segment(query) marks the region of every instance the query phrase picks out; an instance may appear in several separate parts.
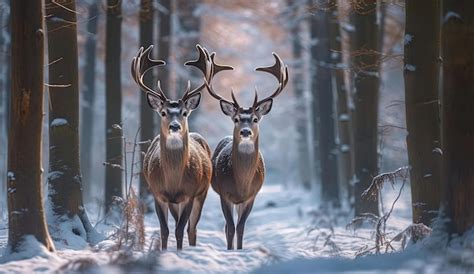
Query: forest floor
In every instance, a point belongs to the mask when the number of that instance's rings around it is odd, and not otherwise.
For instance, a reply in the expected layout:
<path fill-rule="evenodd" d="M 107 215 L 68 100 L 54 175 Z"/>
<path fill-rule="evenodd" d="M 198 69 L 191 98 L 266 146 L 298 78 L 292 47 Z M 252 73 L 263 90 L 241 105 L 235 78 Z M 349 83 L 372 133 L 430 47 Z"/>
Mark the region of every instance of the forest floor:
<path fill-rule="evenodd" d="M 321 207 L 314 194 L 300 190 L 288 190 L 280 185 L 265 185 L 257 199 L 246 226 L 243 250 L 227 251 L 224 232 L 224 222 L 218 196 L 210 189 L 198 228 L 198 247 L 189 247 L 185 236 L 184 250 L 177 253 L 174 235 L 174 226 L 170 228 L 170 239 L 167 252 L 150 252 L 154 239 L 159 238 L 159 223 L 154 212 L 145 216 L 145 225 L 146 239 L 144 251 L 119 252 L 112 251 L 117 242 L 110 240 L 104 240 L 92 248 L 71 239 L 67 246 L 64 242 L 56 242 L 57 253 L 50 253 L 33 245 L 22 254 L 0 256 L 0 273 L 49 272 L 65 270 L 72 270 L 99 273 L 106 271 L 112 273 L 144 272 L 187 273 L 219 272 L 224 273 L 247 272 L 270 273 L 301 273 L 345 271 L 394 272 L 409 272 L 440 271 L 440 263 L 432 263 L 435 256 L 412 247 L 403 252 L 393 252 L 389 254 L 358 256 L 365 250 L 369 250 L 375 246 L 375 229 L 370 225 L 364 225 L 354 231 L 346 226 L 352 221 L 350 215 L 342 210 L 326 209 Z M 410 225 L 410 202 L 406 187 L 397 203 L 386 228 L 387 237 L 392 238 Z M 398 189 L 388 189 L 383 191 L 386 204 L 390 206 L 398 193 Z M 0 228 L 0 255 L 5 251 L 8 232 L 6 228 Z M 392 242 L 396 251 L 401 249 L 399 242 Z M 22 259 L 35 254 L 34 258 Z"/>

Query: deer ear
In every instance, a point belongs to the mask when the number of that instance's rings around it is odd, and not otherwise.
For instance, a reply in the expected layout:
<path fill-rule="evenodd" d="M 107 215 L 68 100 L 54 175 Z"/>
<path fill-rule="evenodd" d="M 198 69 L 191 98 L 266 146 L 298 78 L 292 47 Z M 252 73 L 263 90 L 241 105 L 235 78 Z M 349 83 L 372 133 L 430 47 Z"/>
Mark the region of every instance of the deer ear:
<path fill-rule="evenodd" d="M 162 108 L 163 104 L 164 104 L 162 100 L 156 96 L 150 93 L 147 93 L 147 100 L 149 105 L 153 110 L 158 111 Z"/>
<path fill-rule="evenodd" d="M 236 110 L 235 106 L 231 103 L 227 102 L 223 100 L 220 100 L 220 104 L 222 112 L 226 115 L 232 117 L 236 114 Z"/>
<path fill-rule="evenodd" d="M 201 93 L 199 92 L 189 97 L 185 102 L 185 106 L 188 110 L 192 110 L 196 109 L 199 105 L 201 98 Z"/>
<path fill-rule="evenodd" d="M 274 100 L 270 98 L 260 103 L 255 110 L 260 117 L 269 113 L 272 107 L 273 101 Z"/>

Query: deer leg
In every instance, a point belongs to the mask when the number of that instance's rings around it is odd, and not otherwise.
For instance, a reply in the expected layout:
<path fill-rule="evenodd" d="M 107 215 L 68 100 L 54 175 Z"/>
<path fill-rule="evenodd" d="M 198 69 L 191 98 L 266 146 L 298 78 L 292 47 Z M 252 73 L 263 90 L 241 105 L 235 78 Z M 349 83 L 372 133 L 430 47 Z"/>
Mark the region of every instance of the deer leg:
<path fill-rule="evenodd" d="M 182 249 L 184 232 L 184 229 L 190 217 L 193 205 L 193 199 L 188 199 L 190 200 L 186 201 L 183 209 L 182 212 L 179 217 L 175 231 L 175 235 L 177 243 L 177 249 L 180 250 Z"/>
<path fill-rule="evenodd" d="M 221 205 L 225 220 L 226 220 L 225 230 L 226 234 L 227 244 L 227 249 L 232 251 L 233 247 L 233 241 L 235 233 L 235 227 L 233 219 L 233 205 L 230 201 L 226 201 L 221 196 Z"/>
<path fill-rule="evenodd" d="M 250 199 L 252 200 L 247 201 L 240 205 L 239 206 L 241 207 L 238 213 L 239 214 L 238 219 L 236 230 L 237 230 L 237 249 L 242 249 L 243 243 L 243 237 L 245 224 L 248 217 L 252 209 L 254 201 L 255 198 Z"/>
<path fill-rule="evenodd" d="M 156 200 L 155 201 L 155 207 L 156 213 L 158 217 L 160 225 L 160 230 L 162 246 L 162 250 L 166 250 L 167 248 L 167 243 L 169 234 L 168 223 L 167 225 L 168 215 L 168 205 L 165 203 L 160 202 Z"/>
<path fill-rule="evenodd" d="M 175 222 L 175 225 L 176 227 L 179 219 L 180 212 L 179 211 L 179 204 L 174 204 L 170 203 L 169 205 L 169 209 L 173 218 L 174 218 Z"/>
<path fill-rule="evenodd" d="M 189 219 L 187 233 L 188 231 L 188 238 L 190 246 L 196 246 L 197 238 L 197 223 L 199 222 L 202 210 L 203 205 L 207 194 L 207 191 L 201 195 L 195 198 L 194 198 L 192 211 Z"/>

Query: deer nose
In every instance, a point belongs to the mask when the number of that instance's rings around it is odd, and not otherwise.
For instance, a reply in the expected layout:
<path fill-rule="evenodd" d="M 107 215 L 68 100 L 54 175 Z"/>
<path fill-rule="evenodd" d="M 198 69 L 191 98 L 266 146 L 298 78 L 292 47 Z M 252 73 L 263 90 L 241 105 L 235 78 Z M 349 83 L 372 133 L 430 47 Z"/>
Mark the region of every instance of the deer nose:
<path fill-rule="evenodd" d="M 177 132 L 177 131 L 181 130 L 181 125 L 177 122 L 171 122 L 169 126 L 169 130 L 173 132 Z"/>
<path fill-rule="evenodd" d="M 252 135 L 252 131 L 250 129 L 246 128 L 240 130 L 240 135 L 243 137 L 248 137 Z"/>

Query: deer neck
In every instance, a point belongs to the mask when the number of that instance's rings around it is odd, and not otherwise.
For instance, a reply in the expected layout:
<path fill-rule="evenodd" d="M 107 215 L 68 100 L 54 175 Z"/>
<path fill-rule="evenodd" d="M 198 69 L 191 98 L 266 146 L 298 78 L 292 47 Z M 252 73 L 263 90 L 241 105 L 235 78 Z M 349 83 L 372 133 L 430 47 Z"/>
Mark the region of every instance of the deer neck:
<path fill-rule="evenodd" d="M 182 135 L 182 145 L 180 146 L 172 145 L 173 141 L 169 138 L 174 138 L 167 134 L 163 134 L 163 131 L 161 129 L 160 148 L 160 162 L 161 166 L 164 171 L 165 177 L 170 177 L 164 179 L 176 180 L 180 181 L 183 175 L 185 167 L 189 157 L 189 146 L 188 142 L 189 136 L 187 128 Z M 165 175 L 168 174 L 169 176 Z"/>
<path fill-rule="evenodd" d="M 234 138 L 232 150 L 232 164 L 234 176 L 236 180 L 250 183 L 253 179 L 254 176 L 257 169 L 257 165 L 259 153 L 259 141 L 257 137 L 253 143 L 254 148 L 252 152 L 247 151 L 243 152 L 239 147 L 239 144 L 236 140 L 236 138 Z"/>

